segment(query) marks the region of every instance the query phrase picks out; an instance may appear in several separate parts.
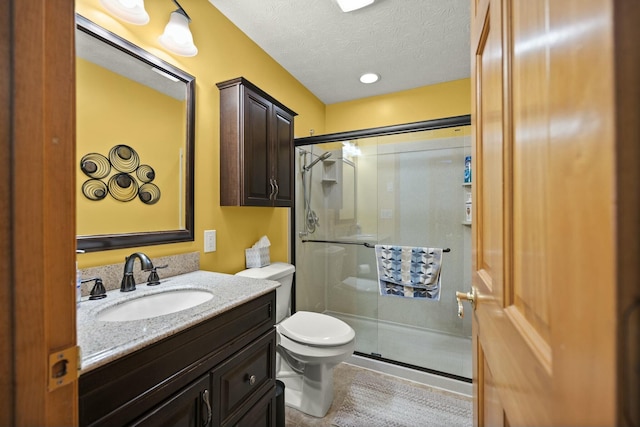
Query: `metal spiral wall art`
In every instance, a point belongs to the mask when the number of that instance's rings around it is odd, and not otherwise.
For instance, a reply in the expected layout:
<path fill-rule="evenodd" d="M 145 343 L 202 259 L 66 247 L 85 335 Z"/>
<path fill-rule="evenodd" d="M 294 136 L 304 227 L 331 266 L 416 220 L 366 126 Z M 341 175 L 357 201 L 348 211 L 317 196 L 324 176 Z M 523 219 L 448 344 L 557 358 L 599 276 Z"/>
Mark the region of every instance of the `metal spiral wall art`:
<path fill-rule="evenodd" d="M 155 178 L 155 171 L 150 165 L 140 164 L 140 158 L 138 154 L 133 148 L 126 145 L 116 145 L 109 150 L 108 157 L 98 153 L 89 153 L 83 156 L 80 162 L 80 168 L 85 175 L 90 178 L 82 184 L 82 193 L 87 199 L 95 201 L 103 200 L 108 195 L 121 202 L 128 202 L 138 197 L 141 202 L 153 206 L 161 197 L 160 189 L 152 182 Z"/>

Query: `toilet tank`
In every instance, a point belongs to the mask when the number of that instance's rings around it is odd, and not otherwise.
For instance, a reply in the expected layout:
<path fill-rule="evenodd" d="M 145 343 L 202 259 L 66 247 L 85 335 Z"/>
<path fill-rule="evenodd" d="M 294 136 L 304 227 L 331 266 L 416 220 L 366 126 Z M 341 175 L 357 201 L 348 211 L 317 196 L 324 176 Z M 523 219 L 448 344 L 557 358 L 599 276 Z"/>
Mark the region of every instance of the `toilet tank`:
<path fill-rule="evenodd" d="M 288 316 L 290 307 L 293 275 L 295 271 L 295 266 L 287 263 L 276 262 L 264 267 L 247 269 L 236 273 L 236 275 L 253 278 L 278 281 L 280 285 L 276 290 L 276 323 L 278 323 Z"/>

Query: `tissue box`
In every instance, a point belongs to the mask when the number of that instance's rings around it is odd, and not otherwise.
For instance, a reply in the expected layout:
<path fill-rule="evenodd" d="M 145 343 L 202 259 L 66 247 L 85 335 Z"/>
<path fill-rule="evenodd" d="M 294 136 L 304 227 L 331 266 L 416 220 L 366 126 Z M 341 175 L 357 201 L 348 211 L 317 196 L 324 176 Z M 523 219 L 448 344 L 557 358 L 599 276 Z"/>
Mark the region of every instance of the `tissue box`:
<path fill-rule="evenodd" d="M 270 254 L 269 247 L 262 247 L 258 248 L 251 248 L 245 249 L 246 263 L 246 268 L 258 268 L 266 266 L 270 264 Z"/>

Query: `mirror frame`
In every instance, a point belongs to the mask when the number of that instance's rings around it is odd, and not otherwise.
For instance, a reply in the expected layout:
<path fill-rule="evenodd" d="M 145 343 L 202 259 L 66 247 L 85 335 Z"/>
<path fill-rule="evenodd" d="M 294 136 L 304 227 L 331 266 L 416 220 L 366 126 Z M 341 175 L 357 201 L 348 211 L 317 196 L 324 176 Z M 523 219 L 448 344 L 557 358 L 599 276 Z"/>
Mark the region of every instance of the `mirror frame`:
<path fill-rule="evenodd" d="M 186 161 L 185 174 L 185 228 L 181 229 L 149 232 L 91 235 L 77 236 L 77 248 L 86 252 L 91 252 L 133 247 L 172 243 L 194 241 L 194 176 L 195 118 L 195 77 L 164 61 L 134 44 L 109 31 L 80 15 L 76 13 L 76 28 L 121 51 L 135 58 L 161 70 L 177 78 L 186 84 L 186 148 L 185 157 Z"/>

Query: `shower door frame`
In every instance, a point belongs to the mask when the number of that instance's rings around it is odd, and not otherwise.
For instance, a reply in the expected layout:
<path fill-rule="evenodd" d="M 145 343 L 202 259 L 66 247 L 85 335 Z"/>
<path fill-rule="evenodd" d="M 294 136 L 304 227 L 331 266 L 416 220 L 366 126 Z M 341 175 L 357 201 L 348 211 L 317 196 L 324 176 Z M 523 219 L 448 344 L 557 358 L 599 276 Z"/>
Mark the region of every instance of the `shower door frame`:
<path fill-rule="evenodd" d="M 444 118 L 387 126 L 328 134 L 318 135 L 294 139 L 294 149 L 298 147 L 333 142 L 337 142 L 370 137 L 375 137 L 424 131 L 471 125 L 471 114 Z M 410 364 L 365 353 L 355 351 L 354 354 L 361 357 L 382 361 L 391 364 L 409 368 L 445 377 L 464 382 L 471 383 L 471 379 L 453 374 Z M 291 238 L 290 245 L 290 256 L 292 264 L 296 265 L 296 247 L 297 239 L 295 207 L 295 201 L 290 217 L 290 234 Z M 296 282 L 294 277 L 291 299 L 291 312 L 296 313 Z"/>

